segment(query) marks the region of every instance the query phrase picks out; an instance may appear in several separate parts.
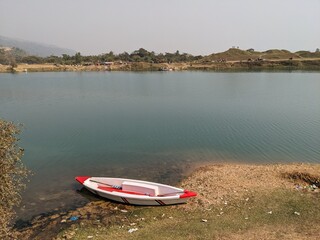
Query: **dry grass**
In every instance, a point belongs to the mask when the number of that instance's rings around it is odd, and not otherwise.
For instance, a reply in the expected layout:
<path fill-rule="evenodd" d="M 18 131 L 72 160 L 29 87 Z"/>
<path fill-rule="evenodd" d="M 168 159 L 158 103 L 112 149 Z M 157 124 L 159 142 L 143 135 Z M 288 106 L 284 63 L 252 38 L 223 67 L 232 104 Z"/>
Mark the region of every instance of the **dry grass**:
<path fill-rule="evenodd" d="M 260 192 L 270 192 L 279 189 L 294 189 L 296 183 L 304 185 L 304 186 L 310 184 L 310 180 L 315 182 L 319 178 L 320 170 L 320 165 L 304 164 L 288 164 L 284 165 L 280 164 L 266 165 L 225 164 L 215 164 L 199 168 L 198 170 L 182 183 L 182 187 L 188 189 L 192 189 L 199 192 L 199 196 L 191 201 L 186 207 L 192 208 L 196 206 L 209 206 L 213 204 L 220 204 L 225 201 L 226 198 L 233 199 L 240 199 L 249 193 Z M 309 176 L 307 181 L 307 177 L 303 178 L 301 176 Z"/>

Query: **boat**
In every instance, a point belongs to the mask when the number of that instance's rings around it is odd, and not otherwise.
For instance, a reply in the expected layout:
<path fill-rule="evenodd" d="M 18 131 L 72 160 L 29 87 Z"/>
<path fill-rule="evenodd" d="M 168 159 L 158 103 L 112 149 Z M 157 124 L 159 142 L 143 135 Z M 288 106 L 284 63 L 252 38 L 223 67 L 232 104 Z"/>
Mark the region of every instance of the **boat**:
<path fill-rule="evenodd" d="M 117 178 L 97 177 L 81 176 L 74 178 L 87 189 L 91 192 L 99 196 L 118 202 L 135 205 L 161 206 L 165 205 L 180 204 L 185 203 L 188 199 L 197 195 L 195 192 L 190 191 L 175 187 L 163 184 L 145 181 L 131 179 Z"/>

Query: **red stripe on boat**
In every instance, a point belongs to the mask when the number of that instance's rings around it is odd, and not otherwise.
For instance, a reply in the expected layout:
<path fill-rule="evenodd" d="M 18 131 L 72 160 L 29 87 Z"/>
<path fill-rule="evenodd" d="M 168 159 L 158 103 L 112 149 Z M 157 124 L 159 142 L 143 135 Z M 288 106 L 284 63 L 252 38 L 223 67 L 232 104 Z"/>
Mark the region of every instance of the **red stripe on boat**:
<path fill-rule="evenodd" d="M 193 197 L 197 196 L 197 193 L 190 191 L 186 190 L 185 189 L 184 194 L 180 195 L 179 198 L 186 198 Z"/>
<path fill-rule="evenodd" d="M 160 205 L 166 205 L 163 201 L 159 200 L 154 200 Z"/>
<path fill-rule="evenodd" d="M 110 192 L 119 192 L 128 194 L 137 195 L 144 195 L 146 194 L 136 192 L 128 191 L 123 191 L 125 190 L 110 187 L 102 186 L 98 186 L 98 190 L 99 189 Z"/>
<path fill-rule="evenodd" d="M 91 177 L 88 176 L 79 176 L 75 178 L 80 184 L 82 184 L 89 178 Z"/>
<path fill-rule="evenodd" d="M 127 204 L 129 204 L 129 202 L 126 198 L 122 197 L 121 196 L 122 201 Z"/>

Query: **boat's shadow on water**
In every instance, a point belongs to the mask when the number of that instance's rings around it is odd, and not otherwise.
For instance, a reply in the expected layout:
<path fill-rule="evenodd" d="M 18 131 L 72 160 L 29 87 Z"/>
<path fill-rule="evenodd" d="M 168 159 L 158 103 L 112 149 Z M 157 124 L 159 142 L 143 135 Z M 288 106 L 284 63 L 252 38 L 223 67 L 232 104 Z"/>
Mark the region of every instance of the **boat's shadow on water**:
<path fill-rule="evenodd" d="M 106 200 L 106 199 L 99 196 L 95 194 L 94 194 L 84 187 L 80 188 L 82 189 L 77 189 L 76 192 L 78 194 L 82 197 L 83 197 L 90 202 L 93 201 L 102 200 Z"/>
<path fill-rule="evenodd" d="M 85 198 L 88 202 L 100 201 L 102 200 L 108 203 L 119 204 L 123 205 L 127 205 L 127 204 L 123 203 L 121 203 L 114 201 L 113 200 L 104 198 L 95 194 L 91 192 L 87 189 L 84 187 L 80 188 L 82 189 L 77 189 L 76 192 L 78 194 Z"/>

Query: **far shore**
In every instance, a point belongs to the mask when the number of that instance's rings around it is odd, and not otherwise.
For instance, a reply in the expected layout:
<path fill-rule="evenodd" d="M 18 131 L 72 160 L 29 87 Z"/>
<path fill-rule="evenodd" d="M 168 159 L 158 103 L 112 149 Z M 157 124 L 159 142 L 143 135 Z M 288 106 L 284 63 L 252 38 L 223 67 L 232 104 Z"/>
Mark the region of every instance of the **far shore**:
<path fill-rule="evenodd" d="M 28 226 L 23 227 L 16 232 L 19 239 L 125 239 L 166 239 L 170 238 L 179 239 L 318 239 L 320 228 L 320 190 L 320 164 L 295 163 L 289 164 L 272 164 L 204 163 L 196 168 L 193 172 L 178 185 L 184 188 L 198 192 L 198 197 L 189 200 L 187 204 L 163 207 L 142 207 L 119 204 L 98 198 L 83 207 L 67 212 L 35 217 Z M 76 216 L 77 220 L 71 221 L 71 216 Z"/>
<path fill-rule="evenodd" d="M 320 71 L 320 58 L 307 58 L 305 59 L 278 59 L 258 61 L 245 60 L 245 61 L 207 62 L 192 62 L 170 63 L 149 63 L 143 62 L 113 63 L 109 65 L 90 65 L 86 66 L 82 65 L 73 65 L 47 64 L 18 64 L 15 68 L 8 65 L 0 65 L 0 73 L 16 73 L 39 72 L 69 72 L 102 71 L 187 71 L 185 70 L 194 71 L 237 71 L 290 71 L 294 70 L 311 71 Z"/>

